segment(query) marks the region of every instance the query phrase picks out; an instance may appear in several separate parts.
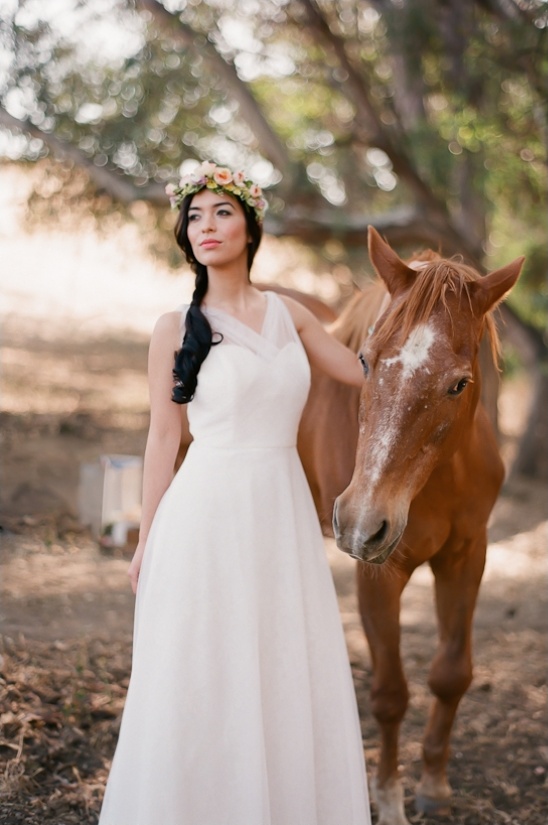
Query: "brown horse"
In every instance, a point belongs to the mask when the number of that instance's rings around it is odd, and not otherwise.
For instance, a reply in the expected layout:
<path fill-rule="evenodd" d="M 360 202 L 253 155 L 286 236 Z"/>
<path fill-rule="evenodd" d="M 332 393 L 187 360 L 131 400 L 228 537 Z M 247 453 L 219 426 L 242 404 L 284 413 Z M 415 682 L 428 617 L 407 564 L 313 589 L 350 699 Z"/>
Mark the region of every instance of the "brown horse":
<path fill-rule="evenodd" d="M 380 284 L 367 289 L 341 316 L 333 331 L 340 340 L 359 351 L 364 370 L 364 385 L 358 401 L 356 392 L 316 375 L 301 427 L 300 450 L 320 514 L 326 524 L 335 497 L 350 482 L 336 500 L 332 522 L 338 547 L 361 561 L 357 570 L 359 606 L 373 661 L 372 709 L 380 727 L 381 746 L 376 785 L 379 825 L 407 825 L 398 771 L 398 732 L 409 699 L 401 661 L 399 615 L 401 594 L 415 568 L 428 561 L 435 577 L 439 646 L 430 670 L 429 683 L 434 699 L 423 743 L 423 771 L 416 798 L 417 807 L 423 812 L 442 813 L 448 811 L 451 792 L 446 776 L 450 733 L 458 705 L 472 678 L 471 625 L 486 554 L 486 524 L 503 479 L 503 467 L 491 425 L 480 401 L 479 343 L 486 332 L 495 355 L 498 344 L 491 311 L 516 282 L 523 258 L 482 278 L 470 267 L 429 254 L 424 261 L 406 265 L 372 228 L 369 232 L 370 259 L 390 294 L 390 305 L 367 334 L 383 298 Z"/>
<path fill-rule="evenodd" d="M 340 548 L 361 560 L 356 573 L 361 617 L 371 650 L 374 672 L 372 707 L 382 734 L 376 793 L 380 825 L 406 825 L 402 790 L 398 774 L 398 733 L 407 705 L 408 693 L 400 656 L 399 608 L 401 595 L 414 569 L 428 560 L 435 576 L 440 642 L 428 681 L 435 698 L 423 743 L 424 767 L 417 795 L 418 809 L 440 813 L 448 808 L 451 793 L 446 777 L 451 727 L 460 700 L 471 681 L 471 623 L 485 559 L 487 520 L 502 482 L 503 468 L 492 427 L 480 402 L 479 341 L 486 332 L 496 354 L 497 338 L 490 312 L 518 280 L 522 259 L 481 279 L 472 269 L 429 252 L 416 256 L 412 266 L 405 265 L 372 228 L 369 232 L 370 259 L 383 281 L 371 285 L 355 296 L 330 329 L 336 337 L 361 355 L 367 375 L 361 392 L 313 370 L 312 386 L 299 431 L 299 451 L 325 533 L 331 532 L 333 505 L 337 495 L 336 534 Z M 290 294 L 308 306 L 325 323 L 334 317 L 318 302 L 291 290 Z M 181 462 L 191 437 L 185 429 L 177 463 Z M 387 293 L 392 300 L 384 313 Z"/>

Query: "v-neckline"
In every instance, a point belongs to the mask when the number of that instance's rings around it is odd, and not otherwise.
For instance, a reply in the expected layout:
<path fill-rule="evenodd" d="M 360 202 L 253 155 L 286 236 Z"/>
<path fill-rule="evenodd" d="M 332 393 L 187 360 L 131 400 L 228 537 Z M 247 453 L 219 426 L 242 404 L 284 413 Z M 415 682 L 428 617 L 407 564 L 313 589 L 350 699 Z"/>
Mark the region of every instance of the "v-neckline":
<path fill-rule="evenodd" d="M 253 334 L 259 337 L 264 338 L 267 320 L 271 304 L 270 295 L 270 291 L 263 291 L 266 300 L 266 304 L 261 324 L 259 330 L 256 329 L 249 325 L 230 313 L 217 307 L 205 307 L 205 313 L 213 316 L 221 316 L 238 325 L 244 328 Z"/>

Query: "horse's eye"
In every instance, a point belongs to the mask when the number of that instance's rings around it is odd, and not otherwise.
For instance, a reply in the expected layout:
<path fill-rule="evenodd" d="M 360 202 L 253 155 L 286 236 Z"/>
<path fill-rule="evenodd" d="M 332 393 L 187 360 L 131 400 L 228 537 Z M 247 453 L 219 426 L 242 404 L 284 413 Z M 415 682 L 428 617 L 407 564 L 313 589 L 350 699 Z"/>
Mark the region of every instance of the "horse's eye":
<path fill-rule="evenodd" d="M 471 379 L 467 377 L 463 377 L 457 382 L 448 389 L 448 394 L 452 396 L 457 396 L 461 394 L 466 387 L 471 381 Z"/>
<path fill-rule="evenodd" d="M 368 363 L 364 357 L 362 353 L 359 353 L 358 357 L 361 364 L 365 376 L 367 376 L 369 372 L 369 367 Z"/>

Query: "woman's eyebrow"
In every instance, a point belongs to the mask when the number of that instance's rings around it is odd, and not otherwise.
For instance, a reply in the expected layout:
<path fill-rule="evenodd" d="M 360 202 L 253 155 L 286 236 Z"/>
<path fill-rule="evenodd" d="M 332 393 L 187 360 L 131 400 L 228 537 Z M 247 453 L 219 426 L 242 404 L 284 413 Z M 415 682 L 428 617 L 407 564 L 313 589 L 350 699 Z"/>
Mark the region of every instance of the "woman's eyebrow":
<path fill-rule="evenodd" d="M 220 206 L 231 206 L 233 205 L 229 202 L 219 202 L 212 204 L 212 208 L 216 208 Z M 202 211 L 202 208 L 198 206 L 190 206 L 189 208 L 189 212 L 193 210 L 196 211 Z"/>

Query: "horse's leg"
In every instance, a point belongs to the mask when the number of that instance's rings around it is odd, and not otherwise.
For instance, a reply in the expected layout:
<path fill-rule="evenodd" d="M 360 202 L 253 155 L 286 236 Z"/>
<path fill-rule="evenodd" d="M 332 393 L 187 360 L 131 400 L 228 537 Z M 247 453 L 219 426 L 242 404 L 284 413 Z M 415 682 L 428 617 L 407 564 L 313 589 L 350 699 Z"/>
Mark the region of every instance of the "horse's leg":
<path fill-rule="evenodd" d="M 383 568 L 371 568 L 366 565 L 357 565 L 357 589 L 361 619 L 370 649 L 373 667 L 373 678 L 371 694 L 371 707 L 380 729 L 380 753 L 374 794 L 379 816 L 378 825 L 409 825 L 404 813 L 403 788 L 398 772 L 398 741 L 400 725 L 406 711 L 408 700 L 408 690 L 400 654 L 400 626 L 399 619 L 401 594 L 411 575 L 391 564 Z"/>
<path fill-rule="evenodd" d="M 416 797 L 416 807 L 421 812 L 442 814 L 450 812 L 451 789 L 446 776 L 446 768 L 449 757 L 449 740 L 458 704 L 472 681 L 472 624 L 474 611 L 485 562 L 486 541 L 484 537 L 464 544 L 461 548 L 447 547 L 430 562 L 435 578 L 436 605 L 439 631 L 439 645 L 431 666 L 428 683 L 434 696 L 423 742 L 423 770 Z"/>

